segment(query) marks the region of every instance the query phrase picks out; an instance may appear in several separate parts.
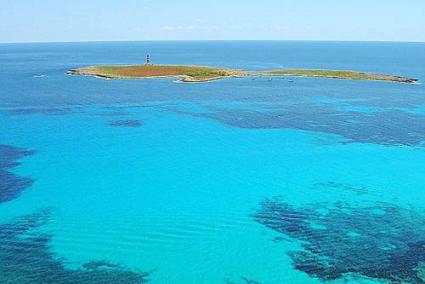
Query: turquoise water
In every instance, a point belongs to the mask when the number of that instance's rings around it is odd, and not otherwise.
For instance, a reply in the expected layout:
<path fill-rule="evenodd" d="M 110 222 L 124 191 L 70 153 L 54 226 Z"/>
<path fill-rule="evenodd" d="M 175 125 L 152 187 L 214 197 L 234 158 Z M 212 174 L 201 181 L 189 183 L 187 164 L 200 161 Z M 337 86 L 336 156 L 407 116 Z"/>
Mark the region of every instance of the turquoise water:
<path fill-rule="evenodd" d="M 279 68 L 316 68 L 347 69 L 401 75 L 425 81 L 425 44 L 309 42 L 148 42 L 140 43 L 0 44 L 0 179 L 0 279 L 2 283 L 316 283 L 324 281 L 358 283 L 424 283 L 425 237 L 424 187 L 425 183 L 425 85 L 304 78 L 257 78 L 229 79 L 201 84 L 176 84 L 174 79 L 110 80 L 65 75 L 66 70 L 80 66 L 99 64 L 133 64 L 142 62 L 149 51 L 155 63 L 208 65 L 255 70 Z"/>

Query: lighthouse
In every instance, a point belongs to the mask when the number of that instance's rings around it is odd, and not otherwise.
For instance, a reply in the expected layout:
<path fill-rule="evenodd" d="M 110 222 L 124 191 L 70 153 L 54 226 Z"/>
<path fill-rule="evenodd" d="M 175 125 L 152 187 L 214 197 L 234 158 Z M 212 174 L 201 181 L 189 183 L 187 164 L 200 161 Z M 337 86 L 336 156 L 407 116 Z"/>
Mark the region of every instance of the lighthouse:
<path fill-rule="evenodd" d="M 146 60 L 145 65 L 151 65 L 151 59 L 149 54 L 146 55 Z"/>

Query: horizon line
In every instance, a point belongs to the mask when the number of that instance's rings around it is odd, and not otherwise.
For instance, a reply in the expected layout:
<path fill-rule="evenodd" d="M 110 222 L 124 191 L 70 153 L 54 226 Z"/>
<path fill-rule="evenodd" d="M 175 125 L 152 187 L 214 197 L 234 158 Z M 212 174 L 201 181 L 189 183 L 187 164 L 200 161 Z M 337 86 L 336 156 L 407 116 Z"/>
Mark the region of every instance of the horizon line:
<path fill-rule="evenodd" d="M 65 41 L 10 41 L 0 42 L 0 44 L 35 44 L 76 43 L 121 43 L 128 42 L 126 43 L 135 42 L 235 42 L 239 41 L 248 42 L 348 42 L 380 43 L 425 43 L 425 41 L 407 41 L 385 40 L 342 40 L 312 39 L 314 40 L 308 39 L 213 39 L 209 40 L 189 39 L 156 39 L 152 40 L 87 40 Z"/>

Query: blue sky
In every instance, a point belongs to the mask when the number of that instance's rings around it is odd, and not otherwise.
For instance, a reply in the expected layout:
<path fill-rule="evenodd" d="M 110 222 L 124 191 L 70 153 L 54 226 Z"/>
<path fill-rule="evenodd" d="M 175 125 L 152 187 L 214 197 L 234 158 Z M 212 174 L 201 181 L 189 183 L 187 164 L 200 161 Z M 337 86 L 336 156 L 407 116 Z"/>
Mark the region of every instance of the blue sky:
<path fill-rule="evenodd" d="M 216 0 L 212 1 L 190 0 L 74 0 L 0 0 L 0 42 L 67 41 L 155 40 L 243 40 L 247 39 L 294 40 L 354 40 L 377 41 L 425 41 L 425 0 L 419 0 L 244 0 Z"/>

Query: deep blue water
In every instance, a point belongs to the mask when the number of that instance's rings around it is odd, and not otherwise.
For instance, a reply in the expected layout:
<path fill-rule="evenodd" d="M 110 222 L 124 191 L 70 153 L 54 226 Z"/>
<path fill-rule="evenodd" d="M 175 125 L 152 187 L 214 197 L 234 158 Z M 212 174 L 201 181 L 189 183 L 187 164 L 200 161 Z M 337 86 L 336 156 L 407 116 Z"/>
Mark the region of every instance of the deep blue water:
<path fill-rule="evenodd" d="M 325 281 L 336 283 L 425 283 L 425 63 L 425 43 L 301 42 L 138 42 L 102 43 L 0 44 L 0 283 L 318 283 Z M 148 52 L 156 64 L 192 64 L 256 70 L 287 68 L 343 69 L 405 76 L 419 79 L 419 84 L 310 78 L 234 78 L 200 84 L 180 84 L 173 79 L 109 80 L 65 75 L 67 70 L 86 65 L 143 63 Z"/>

